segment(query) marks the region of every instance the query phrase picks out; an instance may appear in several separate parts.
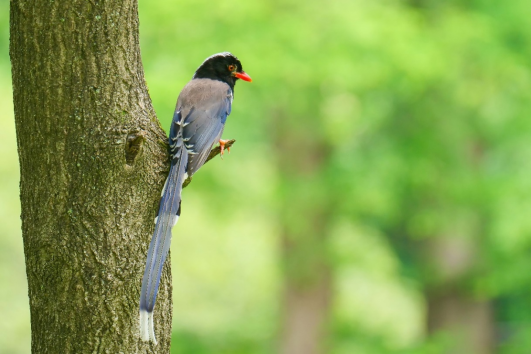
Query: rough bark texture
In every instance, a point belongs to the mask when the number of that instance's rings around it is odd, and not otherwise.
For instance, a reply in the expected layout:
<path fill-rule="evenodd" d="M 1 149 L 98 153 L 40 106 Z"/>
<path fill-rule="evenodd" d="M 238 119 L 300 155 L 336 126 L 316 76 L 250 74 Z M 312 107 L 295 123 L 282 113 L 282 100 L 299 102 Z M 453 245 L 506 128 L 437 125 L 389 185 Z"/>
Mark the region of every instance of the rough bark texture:
<path fill-rule="evenodd" d="M 143 269 L 149 241 L 153 231 L 153 220 L 168 167 L 166 137 L 157 120 L 145 84 L 139 49 L 137 1 L 55 0 L 41 2 L 21 0 L 11 0 L 11 54 L 15 113 L 21 173 L 21 194 L 23 238 L 29 289 L 33 353 L 168 353 L 171 333 L 171 289 L 169 261 L 165 265 L 155 315 L 155 329 L 159 345 L 143 344 L 138 334 L 138 303 Z"/>

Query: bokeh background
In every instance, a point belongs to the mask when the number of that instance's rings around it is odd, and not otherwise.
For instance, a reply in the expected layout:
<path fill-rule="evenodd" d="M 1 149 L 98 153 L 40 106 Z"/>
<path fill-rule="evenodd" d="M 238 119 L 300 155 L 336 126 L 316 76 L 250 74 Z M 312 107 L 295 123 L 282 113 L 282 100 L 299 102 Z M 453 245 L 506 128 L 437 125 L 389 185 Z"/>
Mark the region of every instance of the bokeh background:
<path fill-rule="evenodd" d="M 529 0 L 493 1 L 484 0 L 266 1 L 222 0 L 139 0 L 141 46 L 146 78 L 158 117 L 167 129 L 179 91 L 207 55 L 228 50 L 239 57 L 254 83 L 238 82 L 232 112 L 223 136 L 238 140 L 230 155 L 207 164 L 184 192 L 183 216 L 173 233 L 172 252 L 174 310 L 172 353 L 296 353 L 291 346 L 299 333 L 318 340 L 326 353 L 341 354 L 531 353 L 531 33 Z M 18 162 L 14 125 L 8 49 L 9 31 L 9 0 L 0 0 L 0 341 L 0 353 L 30 353 L 30 324 L 18 200 Z"/>

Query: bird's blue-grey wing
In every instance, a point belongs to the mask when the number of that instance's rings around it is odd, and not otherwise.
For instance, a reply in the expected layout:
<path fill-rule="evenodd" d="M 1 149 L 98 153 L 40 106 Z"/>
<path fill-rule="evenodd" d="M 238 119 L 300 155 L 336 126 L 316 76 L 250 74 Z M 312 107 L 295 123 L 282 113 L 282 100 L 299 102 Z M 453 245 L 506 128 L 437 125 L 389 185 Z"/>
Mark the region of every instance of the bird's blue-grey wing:
<path fill-rule="evenodd" d="M 183 127 L 183 137 L 184 145 L 188 151 L 189 156 L 187 171 L 189 176 L 193 175 L 205 162 L 210 152 L 212 147 L 221 137 L 226 120 L 231 111 L 232 99 L 232 91 L 228 85 L 222 95 L 211 95 L 211 99 L 201 101 L 201 105 L 195 105 L 184 112 Z"/>

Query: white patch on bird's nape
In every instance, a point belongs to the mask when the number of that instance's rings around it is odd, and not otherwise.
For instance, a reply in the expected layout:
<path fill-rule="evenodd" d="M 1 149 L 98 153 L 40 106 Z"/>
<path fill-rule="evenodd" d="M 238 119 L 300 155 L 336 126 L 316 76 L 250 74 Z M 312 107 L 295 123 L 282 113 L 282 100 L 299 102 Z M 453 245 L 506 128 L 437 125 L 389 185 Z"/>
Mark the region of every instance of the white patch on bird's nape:
<path fill-rule="evenodd" d="M 154 220 L 154 223 L 157 224 L 158 218 L 158 216 L 156 216 Z"/>
<path fill-rule="evenodd" d="M 233 58 L 236 60 L 238 60 L 232 53 L 228 52 L 222 52 L 210 56 L 203 61 L 203 63 L 199 66 L 194 74 L 193 79 L 197 78 L 198 72 L 206 66 L 209 61 L 216 58 Z"/>
<path fill-rule="evenodd" d="M 222 53 L 217 53 L 212 55 L 205 59 L 201 66 L 207 62 L 208 61 L 214 58 L 219 57 L 234 57 L 234 55 L 232 53 L 228 52 L 220 52 Z"/>

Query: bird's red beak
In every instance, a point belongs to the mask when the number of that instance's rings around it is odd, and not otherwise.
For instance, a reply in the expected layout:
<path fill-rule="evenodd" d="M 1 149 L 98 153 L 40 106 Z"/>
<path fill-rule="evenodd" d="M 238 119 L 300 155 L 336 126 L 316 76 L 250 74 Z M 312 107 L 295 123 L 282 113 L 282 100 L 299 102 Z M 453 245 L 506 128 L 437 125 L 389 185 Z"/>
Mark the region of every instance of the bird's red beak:
<path fill-rule="evenodd" d="M 246 73 L 242 71 L 243 72 L 235 72 L 234 75 L 237 78 L 241 79 L 245 81 L 252 82 L 252 80 L 250 76 Z"/>

